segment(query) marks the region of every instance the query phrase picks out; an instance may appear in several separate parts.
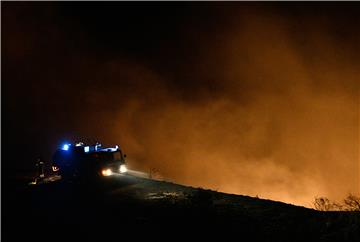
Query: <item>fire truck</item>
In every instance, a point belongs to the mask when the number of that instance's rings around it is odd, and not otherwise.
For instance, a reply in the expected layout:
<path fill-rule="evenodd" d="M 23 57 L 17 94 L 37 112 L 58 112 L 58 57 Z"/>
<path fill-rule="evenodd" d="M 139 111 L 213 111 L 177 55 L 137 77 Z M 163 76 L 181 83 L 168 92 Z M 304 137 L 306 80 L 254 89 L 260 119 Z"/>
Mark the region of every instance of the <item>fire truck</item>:
<path fill-rule="evenodd" d="M 125 160 L 126 156 L 122 151 L 119 146 L 104 148 L 99 142 L 94 145 L 86 145 L 80 141 L 79 143 L 71 144 L 66 143 L 56 150 L 52 158 L 52 171 L 60 174 L 62 179 L 92 178 L 104 176 L 110 176 L 114 174 L 126 174 L 127 169 Z"/>

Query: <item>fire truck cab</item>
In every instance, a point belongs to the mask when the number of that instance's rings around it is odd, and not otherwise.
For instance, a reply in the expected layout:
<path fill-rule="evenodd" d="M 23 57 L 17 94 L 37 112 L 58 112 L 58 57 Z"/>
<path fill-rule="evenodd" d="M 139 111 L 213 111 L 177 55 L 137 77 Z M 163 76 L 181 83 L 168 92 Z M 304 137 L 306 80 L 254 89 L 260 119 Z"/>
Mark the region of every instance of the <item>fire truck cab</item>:
<path fill-rule="evenodd" d="M 125 160 L 126 156 L 118 146 L 107 148 L 103 148 L 101 144 L 90 145 L 88 146 L 81 142 L 74 144 L 65 144 L 54 153 L 52 160 L 52 170 L 59 173 L 63 179 L 86 178 L 91 178 L 103 176 L 109 176 L 118 173 L 126 173 L 127 171 Z"/>

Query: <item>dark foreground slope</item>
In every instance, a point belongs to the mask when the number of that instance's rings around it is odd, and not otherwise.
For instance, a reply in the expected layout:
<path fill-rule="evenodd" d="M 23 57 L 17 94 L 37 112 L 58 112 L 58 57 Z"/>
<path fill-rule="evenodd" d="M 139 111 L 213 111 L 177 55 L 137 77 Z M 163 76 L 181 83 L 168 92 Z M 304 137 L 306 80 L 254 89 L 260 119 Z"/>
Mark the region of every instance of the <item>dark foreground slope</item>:
<path fill-rule="evenodd" d="M 147 241 L 172 241 L 176 240 L 191 241 L 331 241 L 360 241 L 359 230 L 360 213 L 326 213 L 273 201 L 228 194 L 182 186 L 170 183 L 145 179 L 131 176 L 116 175 L 97 182 L 77 184 L 60 181 L 34 186 L 22 186 L 8 183 L 6 189 L 6 196 L 3 200 L 2 215 L 2 231 L 3 241 Z"/>

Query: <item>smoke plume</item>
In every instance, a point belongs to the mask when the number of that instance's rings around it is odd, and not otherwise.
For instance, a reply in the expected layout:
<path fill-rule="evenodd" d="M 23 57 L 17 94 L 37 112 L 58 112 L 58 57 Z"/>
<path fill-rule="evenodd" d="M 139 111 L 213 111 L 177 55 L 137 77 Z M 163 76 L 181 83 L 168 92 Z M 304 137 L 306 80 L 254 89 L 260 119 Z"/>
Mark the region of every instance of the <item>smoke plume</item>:
<path fill-rule="evenodd" d="M 157 170 L 167 179 L 184 184 L 209 188 L 231 193 L 244 194 L 309 206 L 315 196 L 327 196 L 332 199 L 342 199 L 348 192 L 359 193 L 359 59 L 360 32 L 356 25 L 360 18 L 350 14 L 344 19 L 332 8 L 325 8 L 319 15 L 310 12 L 309 7 L 281 7 L 241 4 L 234 6 L 220 4 L 205 8 L 196 7 L 179 10 L 173 19 L 169 10 L 162 20 L 156 19 L 144 37 L 138 22 L 137 29 L 125 32 L 100 25 L 100 29 L 106 28 L 105 34 L 96 32 L 96 27 L 85 25 L 85 20 L 74 18 L 71 27 L 66 24 L 41 24 L 46 29 L 51 29 L 49 53 L 43 53 L 32 36 L 23 33 L 24 24 L 8 30 L 9 33 L 22 33 L 29 47 L 16 48 L 20 44 L 4 40 L 8 64 L 24 63 L 33 55 L 55 59 L 53 65 L 43 74 L 35 70 L 44 69 L 45 64 L 27 72 L 34 80 L 32 84 L 37 97 L 29 98 L 36 107 L 35 113 L 50 112 L 47 122 L 34 118 L 40 127 L 44 124 L 48 133 L 42 136 L 53 143 L 65 134 L 69 137 L 92 137 L 109 144 L 119 143 L 128 155 L 129 166 L 141 170 Z M 129 45 L 133 37 L 139 50 L 131 52 Z M 44 85 L 52 90 L 52 95 L 42 91 Z M 50 105 L 40 108 L 45 97 Z M 60 18 L 55 11 L 50 14 L 51 18 Z M 110 35 L 106 31 L 115 31 L 118 35 Z M 168 17 L 171 26 L 164 26 Z M 122 25 L 130 24 L 129 18 Z M 30 57 L 23 53 L 27 49 Z M 62 123 L 66 114 L 66 124 Z"/>

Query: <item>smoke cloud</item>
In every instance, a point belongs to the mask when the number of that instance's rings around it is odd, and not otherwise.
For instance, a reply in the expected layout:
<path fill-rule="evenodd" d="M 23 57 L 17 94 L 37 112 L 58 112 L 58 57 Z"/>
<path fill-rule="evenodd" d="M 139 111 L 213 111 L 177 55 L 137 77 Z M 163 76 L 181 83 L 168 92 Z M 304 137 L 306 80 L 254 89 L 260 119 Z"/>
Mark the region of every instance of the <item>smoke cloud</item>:
<path fill-rule="evenodd" d="M 40 79 L 57 79 L 52 84 L 48 81 L 33 82 L 39 95 L 30 99 L 39 106 L 44 95 L 39 87 L 57 85 L 51 98 L 46 94 L 49 102 L 58 108 L 46 104 L 44 110 L 51 114 L 46 123 L 47 134 L 42 135 L 53 144 L 68 130 L 67 137 L 92 137 L 109 144 L 119 143 L 128 155 L 129 166 L 141 170 L 157 170 L 167 179 L 184 184 L 214 189 L 225 192 L 255 196 L 308 206 L 315 196 L 326 196 L 332 199 L 342 199 L 349 192 L 360 194 L 359 164 L 359 60 L 357 56 L 360 40 L 359 30 L 354 27 L 360 18 L 350 15 L 341 22 L 332 8 L 319 14 L 306 14 L 309 7 L 290 8 L 289 12 L 280 7 L 238 4 L 236 9 L 227 4 L 203 9 L 196 7 L 183 10 L 167 35 L 155 28 L 151 37 L 135 41 L 141 46 L 150 45 L 142 54 L 131 54 L 126 46 L 119 47 L 112 41 L 110 47 L 104 43 L 96 45 L 89 40 L 94 33 L 87 29 L 80 20 L 74 19 L 75 25 L 68 29 L 55 25 L 52 36 L 63 40 L 57 50 L 53 50 L 56 67 L 40 75 Z M 13 48 L 14 43 L 5 46 L 9 64 L 28 60 L 21 49 Z M 69 32 L 76 43 L 84 42 L 79 51 L 70 45 Z M 161 44 L 151 43 L 152 38 L 161 39 L 165 35 L 170 38 L 169 42 L 162 40 Z M 45 122 L 33 117 L 40 127 Z M 33 46 L 29 49 L 36 53 L 41 50 Z M 11 31 L 21 32 L 23 26 Z M 192 17 L 191 13 L 199 13 L 198 17 Z M 67 113 L 66 124 L 61 123 Z M 57 99 L 66 93 L 66 99 Z M 109 54 L 114 47 L 117 53 Z M 64 52 L 72 52 L 70 58 Z M 31 76 L 35 76 L 35 72 L 29 71 Z M 25 39 L 34 39 L 25 35 Z"/>

